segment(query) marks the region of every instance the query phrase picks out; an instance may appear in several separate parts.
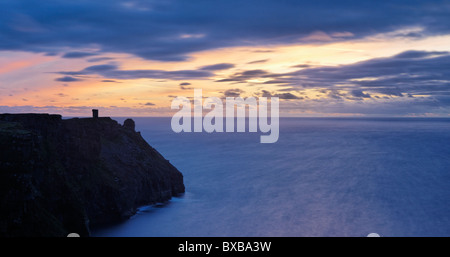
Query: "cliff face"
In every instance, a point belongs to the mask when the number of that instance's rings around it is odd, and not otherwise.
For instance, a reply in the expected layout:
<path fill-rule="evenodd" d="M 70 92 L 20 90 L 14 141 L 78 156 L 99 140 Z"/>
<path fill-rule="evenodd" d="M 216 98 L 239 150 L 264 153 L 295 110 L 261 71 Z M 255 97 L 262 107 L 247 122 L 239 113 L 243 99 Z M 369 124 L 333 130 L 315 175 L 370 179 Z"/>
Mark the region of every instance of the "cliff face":
<path fill-rule="evenodd" d="M 184 192 L 183 175 L 166 160 L 141 137 L 140 133 L 134 131 L 134 122 L 130 119 L 122 126 L 110 118 L 62 120 L 60 115 L 36 114 L 1 114 L 0 119 L 0 236 L 66 236 L 70 231 L 89 236 L 89 227 L 123 220 L 132 215 L 138 206 L 167 201 L 172 197 Z"/>

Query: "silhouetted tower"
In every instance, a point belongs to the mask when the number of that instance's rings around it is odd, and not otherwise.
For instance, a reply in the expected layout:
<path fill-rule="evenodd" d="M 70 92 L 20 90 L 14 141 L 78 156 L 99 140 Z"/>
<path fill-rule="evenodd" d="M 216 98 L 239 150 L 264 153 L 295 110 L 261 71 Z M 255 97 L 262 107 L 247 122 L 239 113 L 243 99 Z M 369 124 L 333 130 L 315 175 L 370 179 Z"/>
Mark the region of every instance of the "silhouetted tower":
<path fill-rule="evenodd" d="M 92 109 L 93 118 L 98 118 L 99 117 L 98 113 L 98 109 Z"/>
<path fill-rule="evenodd" d="M 135 131 L 135 122 L 131 119 L 126 119 L 124 122 L 123 127 L 133 131 Z"/>

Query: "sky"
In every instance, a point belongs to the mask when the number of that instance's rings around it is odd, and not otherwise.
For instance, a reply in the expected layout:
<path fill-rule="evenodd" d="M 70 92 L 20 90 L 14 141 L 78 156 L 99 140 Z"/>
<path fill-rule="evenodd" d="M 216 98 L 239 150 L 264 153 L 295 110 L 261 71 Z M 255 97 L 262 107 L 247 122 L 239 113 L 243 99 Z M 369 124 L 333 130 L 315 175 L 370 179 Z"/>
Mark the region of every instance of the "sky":
<path fill-rule="evenodd" d="M 92 108 L 100 109 L 100 115 L 117 116 L 170 116 L 176 111 L 170 109 L 172 100 L 178 96 L 193 97 L 194 88 L 202 88 L 204 97 L 280 97 L 280 116 L 319 117 L 338 116 L 450 117 L 450 1 L 391 0 L 387 1 L 335 0 L 302 1 L 298 0 L 119 0 L 73 1 L 1 0 L 0 5 L 0 113 L 36 112 L 59 113 L 65 116 L 89 116 Z"/>

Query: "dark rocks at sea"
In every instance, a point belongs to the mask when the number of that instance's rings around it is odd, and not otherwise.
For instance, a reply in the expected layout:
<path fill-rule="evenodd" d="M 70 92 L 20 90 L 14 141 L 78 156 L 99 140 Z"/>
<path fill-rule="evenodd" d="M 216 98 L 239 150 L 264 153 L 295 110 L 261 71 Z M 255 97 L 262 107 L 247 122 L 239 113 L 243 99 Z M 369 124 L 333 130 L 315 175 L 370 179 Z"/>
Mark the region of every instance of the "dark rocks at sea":
<path fill-rule="evenodd" d="M 126 121 L 123 126 L 110 118 L 78 118 L 63 120 L 60 115 L 38 114 L 0 114 L 0 236 L 65 236 L 69 233 L 77 233 L 84 237 L 90 235 L 90 227 L 117 222 L 128 218 L 135 213 L 138 206 L 164 202 L 184 192 L 183 175 L 143 139 L 139 132 L 134 131 L 135 124 L 131 119 Z"/>

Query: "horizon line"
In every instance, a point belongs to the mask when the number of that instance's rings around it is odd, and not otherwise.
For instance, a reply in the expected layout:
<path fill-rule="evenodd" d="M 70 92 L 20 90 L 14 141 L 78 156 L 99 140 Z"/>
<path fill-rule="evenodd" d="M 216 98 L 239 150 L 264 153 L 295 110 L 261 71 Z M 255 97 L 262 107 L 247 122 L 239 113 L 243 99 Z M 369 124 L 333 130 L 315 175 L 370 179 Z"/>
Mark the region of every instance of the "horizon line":
<path fill-rule="evenodd" d="M 381 119 L 390 118 L 403 118 L 407 119 L 411 118 L 414 119 L 418 118 L 429 119 L 437 118 L 442 119 L 450 119 L 450 116 L 279 116 L 279 118 L 315 118 L 315 119 L 319 118 L 329 119 L 327 118 L 344 119 L 363 119 L 372 118 L 376 119 L 377 118 Z M 28 114 L 39 114 L 46 115 L 44 114 L 53 115 L 59 115 L 63 118 L 93 118 L 89 115 L 83 116 L 77 116 L 65 115 L 57 113 L 51 113 L 35 112 L 37 113 L 29 112 L 23 112 L 21 113 L 0 113 L 0 115 Z M 172 118 L 172 116 L 124 116 L 120 115 L 118 116 L 99 116 L 99 118 L 156 118 Z M 251 116 L 252 117 L 243 117 L 247 119 L 250 118 L 259 118 Z M 227 118 L 227 116 L 223 116 L 223 118 Z M 234 118 L 238 118 L 235 115 Z M 193 118 L 195 117 L 190 117 Z"/>

